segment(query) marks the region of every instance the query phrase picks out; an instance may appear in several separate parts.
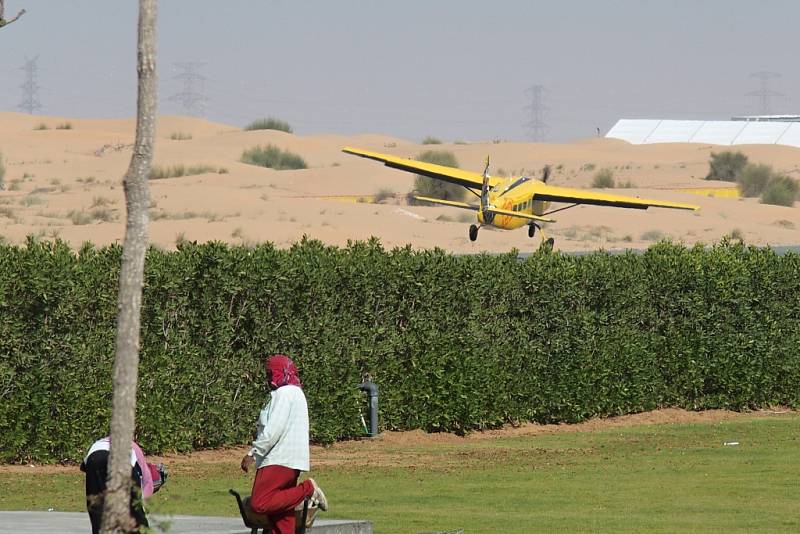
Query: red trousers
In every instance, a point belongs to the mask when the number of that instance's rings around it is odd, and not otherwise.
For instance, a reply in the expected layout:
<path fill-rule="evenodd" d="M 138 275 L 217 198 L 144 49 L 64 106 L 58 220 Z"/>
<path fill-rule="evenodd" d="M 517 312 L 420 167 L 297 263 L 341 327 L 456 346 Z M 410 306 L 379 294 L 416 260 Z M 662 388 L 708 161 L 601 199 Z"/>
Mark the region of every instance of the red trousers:
<path fill-rule="evenodd" d="M 277 465 L 270 465 L 257 470 L 250 501 L 253 511 L 258 513 L 267 514 L 273 526 L 272 534 L 294 534 L 296 526 L 294 508 L 306 498 L 312 496 L 314 489 L 312 483 L 307 480 L 297 486 L 297 481 L 301 471 Z"/>

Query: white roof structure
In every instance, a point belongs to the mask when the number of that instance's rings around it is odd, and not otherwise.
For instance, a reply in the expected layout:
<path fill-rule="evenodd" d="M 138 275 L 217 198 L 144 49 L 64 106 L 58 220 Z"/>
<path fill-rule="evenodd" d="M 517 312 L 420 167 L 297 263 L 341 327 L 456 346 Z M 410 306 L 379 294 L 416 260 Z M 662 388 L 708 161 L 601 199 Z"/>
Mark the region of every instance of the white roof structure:
<path fill-rule="evenodd" d="M 634 144 L 673 143 L 697 143 L 723 145 L 764 144 L 774 144 L 792 146 L 800 148 L 800 122 L 746 121 L 658 120 L 640 119 L 620 119 L 604 137 L 624 140 Z"/>

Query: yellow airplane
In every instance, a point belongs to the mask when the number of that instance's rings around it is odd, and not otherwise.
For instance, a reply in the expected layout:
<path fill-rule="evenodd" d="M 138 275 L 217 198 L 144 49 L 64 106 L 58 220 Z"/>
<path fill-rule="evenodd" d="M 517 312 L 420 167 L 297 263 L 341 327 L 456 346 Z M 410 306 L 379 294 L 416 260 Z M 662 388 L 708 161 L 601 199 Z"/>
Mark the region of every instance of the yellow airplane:
<path fill-rule="evenodd" d="M 644 199 L 547 185 L 549 172 L 545 171 L 541 180 L 524 176 L 507 178 L 488 175 L 489 163 L 488 155 L 483 174 L 425 162 L 367 151 L 344 146 L 343 152 L 382 162 L 389 167 L 463 186 L 480 199 L 478 205 L 419 196 L 413 197 L 422 201 L 476 211 L 478 224 L 472 224 L 469 229 L 469 240 L 476 241 L 480 226 L 492 226 L 503 229 L 515 229 L 527 225 L 529 237 L 533 237 L 537 228 L 541 229 L 541 222 L 556 222 L 548 215 L 583 204 L 640 209 L 655 207 L 689 210 L 698 210 L 699 206 L 688 204 Z M 572 204 L 549 211 L 551 202 Z M 543 244 L 553 245 L 553 238 L 545 240 L 542 234 Z"/>

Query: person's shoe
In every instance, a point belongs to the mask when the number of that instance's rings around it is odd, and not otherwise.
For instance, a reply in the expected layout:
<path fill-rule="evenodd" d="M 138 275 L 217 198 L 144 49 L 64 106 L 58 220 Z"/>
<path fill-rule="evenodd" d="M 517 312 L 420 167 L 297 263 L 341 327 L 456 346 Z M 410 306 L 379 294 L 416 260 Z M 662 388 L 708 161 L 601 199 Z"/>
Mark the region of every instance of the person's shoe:
<path fill-rule="evenodd" d="M 328 503 L 326 498 L 323 492 L 319 486 L 313 478 L 307 479 L 312 483 L 314 490 L 311 499 L 315 501 L 320 509 L 323 511 L 328 511 Z"/>

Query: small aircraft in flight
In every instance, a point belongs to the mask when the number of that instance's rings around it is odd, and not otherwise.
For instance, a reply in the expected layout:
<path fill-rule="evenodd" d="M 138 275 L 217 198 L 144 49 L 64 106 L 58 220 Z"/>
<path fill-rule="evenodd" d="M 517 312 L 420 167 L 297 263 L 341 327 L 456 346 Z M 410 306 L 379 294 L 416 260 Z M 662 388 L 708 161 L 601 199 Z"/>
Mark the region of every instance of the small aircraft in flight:
<path fill-rule="evenodd" d="M 389 167 L 463 186 L 480 200 L 478 205 L 414 195 L 417 200 L 475 211 L 478 224 L 472 224 L 469 228 L 469 240 L 476 241 L 480 227 L 491 226 L 509 230 L 528 225 L 528 237 L 533 237 L 537 228 L 542 235 L 543 243 L 552 246 L 553 238 L 546 240 L 540 224 L 556 222 L 549 215 L 583 204 L 638 209 L 657 207 L 688 210 L 698 210 L 699 206 L 688 204 L 638 198 L 548 185 L 549 172 L 546 168 L 541 180 L 524 176 L 507 178 L 488 175 L 489 163 L 488 155 L 483 174 L 435 164 L 347 147 L 343 147 L 343 152 L 382 162 Z M 565 207 L 549 210 L 552 202 L 572 204 Z"/>

